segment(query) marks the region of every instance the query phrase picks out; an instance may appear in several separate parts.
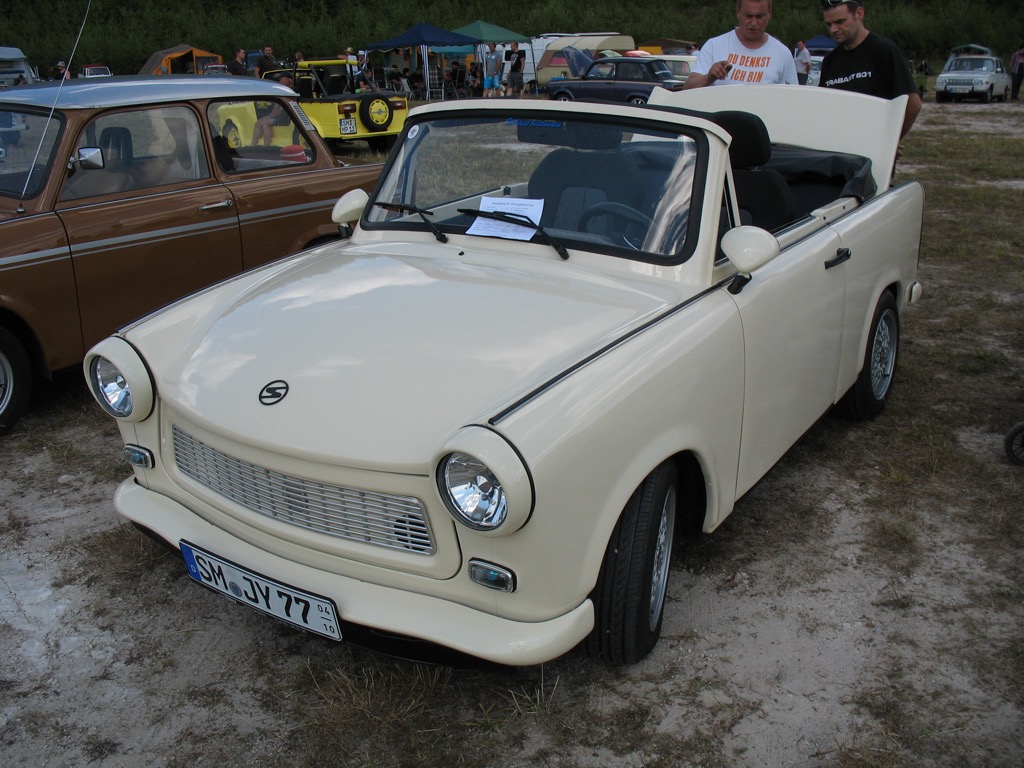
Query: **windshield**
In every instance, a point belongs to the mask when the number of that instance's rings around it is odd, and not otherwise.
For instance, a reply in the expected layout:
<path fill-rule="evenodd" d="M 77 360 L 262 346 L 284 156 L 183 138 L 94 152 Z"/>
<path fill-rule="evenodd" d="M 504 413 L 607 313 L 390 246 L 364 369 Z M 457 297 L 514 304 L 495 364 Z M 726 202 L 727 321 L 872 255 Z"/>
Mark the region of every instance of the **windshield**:
<path fill-rule="evenodd" d="M 418 122 L 408 129 L 407 137 L 397 151 L 367 212 L 368 228 L 428 230 L 436 228 L 447 234 L 467 234 L 544 243 L 554 239 L 565 246 L 643 260 L 676 261 L 686 257 L 696 233 L 698 170 L 703 167 L 704 142 L 680 130 L 641 128 L 634 125 L 567 119 L 504 114 Z M 500 223 L 477 215 L 480 210 L 526 216 L 544 231 Z M 414 206 L 419 211 L 403 210 L 398 206 Z"/>
<path fill-rule="evenodd" d="M 0 109 L 0 195 L 17 199 L 33 197 L 41 191 L 47 179 L 46 169 L 51 165 L 52 157 L 63 122 L 58 113 L 49 122 L 46 114 L 19 113 L 6 109 Z"/>

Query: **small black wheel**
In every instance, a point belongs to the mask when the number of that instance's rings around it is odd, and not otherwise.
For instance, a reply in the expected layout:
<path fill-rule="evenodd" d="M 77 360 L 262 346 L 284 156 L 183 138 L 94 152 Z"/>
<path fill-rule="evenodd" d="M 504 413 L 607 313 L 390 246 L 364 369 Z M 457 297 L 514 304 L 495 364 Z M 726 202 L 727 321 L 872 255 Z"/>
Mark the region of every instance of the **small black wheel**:
<path fill-rule="evenodd" d="M 666 462 L 653 471 L 633 493 L 611 535 L 592 597 L 595 610 L 595 626 L 587 640 L 587 650 L 592 655 L 614 665 L 634 664 L 647 656 L 660 638 L 667 591 L 678 499 L 678 473 L 673 463 Z"/>
<path fill-rule="evenodd" d="M 891 392 L 896 366 L 900 332 L 898 311 L 895 299 L 887 290 L 881 295 L 875 310 L 869 332 L 862 368 L 855 383 L 838 404 L 840 413 L 845 416 L 856 419 L 870 419 L 881 413 Z"/>
<path fill-rule="evenodd" d="M 553 98 L 557 101 L 572 101 L 573 99 L 571 95 L 567 93 L 563 92 L 558 92 Z"/>
<path fill-rule="evenodd" d="M 629 103 L 633 105 L 646 105 L 647 99 L 641 96 L 635 96 L 629 99 Z"/>
<path fill-rule="evenodd" d="M 10 431 L 24 412 L 28 403 L 32 385 L 31 370 L 27 354 L 18 339 L 5 328 L 0 327 L 0 436 Z"/>
<path fill-rule="evenodd" d="M 1010 460 L 1017 465 L 1024 465 L 1024 422 L 1020 422 L 1013 427 L 1007 434 L 1004 441 L 1005 450 Z"/>

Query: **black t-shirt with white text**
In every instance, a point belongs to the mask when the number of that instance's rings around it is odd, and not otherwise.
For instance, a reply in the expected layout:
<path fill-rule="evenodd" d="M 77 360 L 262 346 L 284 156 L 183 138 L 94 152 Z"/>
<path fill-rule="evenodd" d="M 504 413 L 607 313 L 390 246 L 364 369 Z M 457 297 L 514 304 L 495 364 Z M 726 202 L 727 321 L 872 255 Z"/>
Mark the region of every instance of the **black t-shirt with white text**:
<path fill-rule="evenodd" d="M 842 89 L 891 100 L 901 95 L 918 92 L 905 57 L 900 49 L 890 40 L 874 33 L 870 33 L 855 49 L 848 50 L 840 46 L 827 53 L 822 62 L 819 86 Z"/>

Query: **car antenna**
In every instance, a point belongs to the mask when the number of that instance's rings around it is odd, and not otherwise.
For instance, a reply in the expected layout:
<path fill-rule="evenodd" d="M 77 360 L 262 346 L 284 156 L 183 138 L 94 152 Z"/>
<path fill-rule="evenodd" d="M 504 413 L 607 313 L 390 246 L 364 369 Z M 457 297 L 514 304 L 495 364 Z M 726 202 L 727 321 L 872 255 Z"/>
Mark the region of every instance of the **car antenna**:
<path fill-rule="evenodd" d="M 23 204 L 32 177 L 32 171 L 36 166 L 46 135 L 62 91 L 66 78 L 62 76 L 45 124 L 40 136 L 29 172 L 26 175 L 17 210 L 18 215 L 26 212 Z M 67 64 L 65 71 L 70 72 L 73 60 L 91 9 L 92 0 L 88 0 L 81 24 L 69 57 L 67 59 Z"/>

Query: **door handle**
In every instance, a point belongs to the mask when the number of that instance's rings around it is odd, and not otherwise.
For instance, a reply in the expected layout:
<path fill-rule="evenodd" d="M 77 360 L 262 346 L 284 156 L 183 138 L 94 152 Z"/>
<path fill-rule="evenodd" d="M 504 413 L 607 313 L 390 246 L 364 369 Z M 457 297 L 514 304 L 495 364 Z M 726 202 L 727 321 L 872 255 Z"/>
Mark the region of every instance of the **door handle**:
<path fill-rule="evenodd" d="M 235 202 L 231 199 L 227 199 L 220 202 L 205 205 L 201 207 L 201 211 L 207 211 L 225 208 L 232 208 Z"/>
<path fill-rule="evenodd" d="M 830 269 L 847 261 L 852 257 L 852 251 L 848 248 L 838 248 L 835 259 L 831 259 L 824 262 L 825 270 Z"/>

